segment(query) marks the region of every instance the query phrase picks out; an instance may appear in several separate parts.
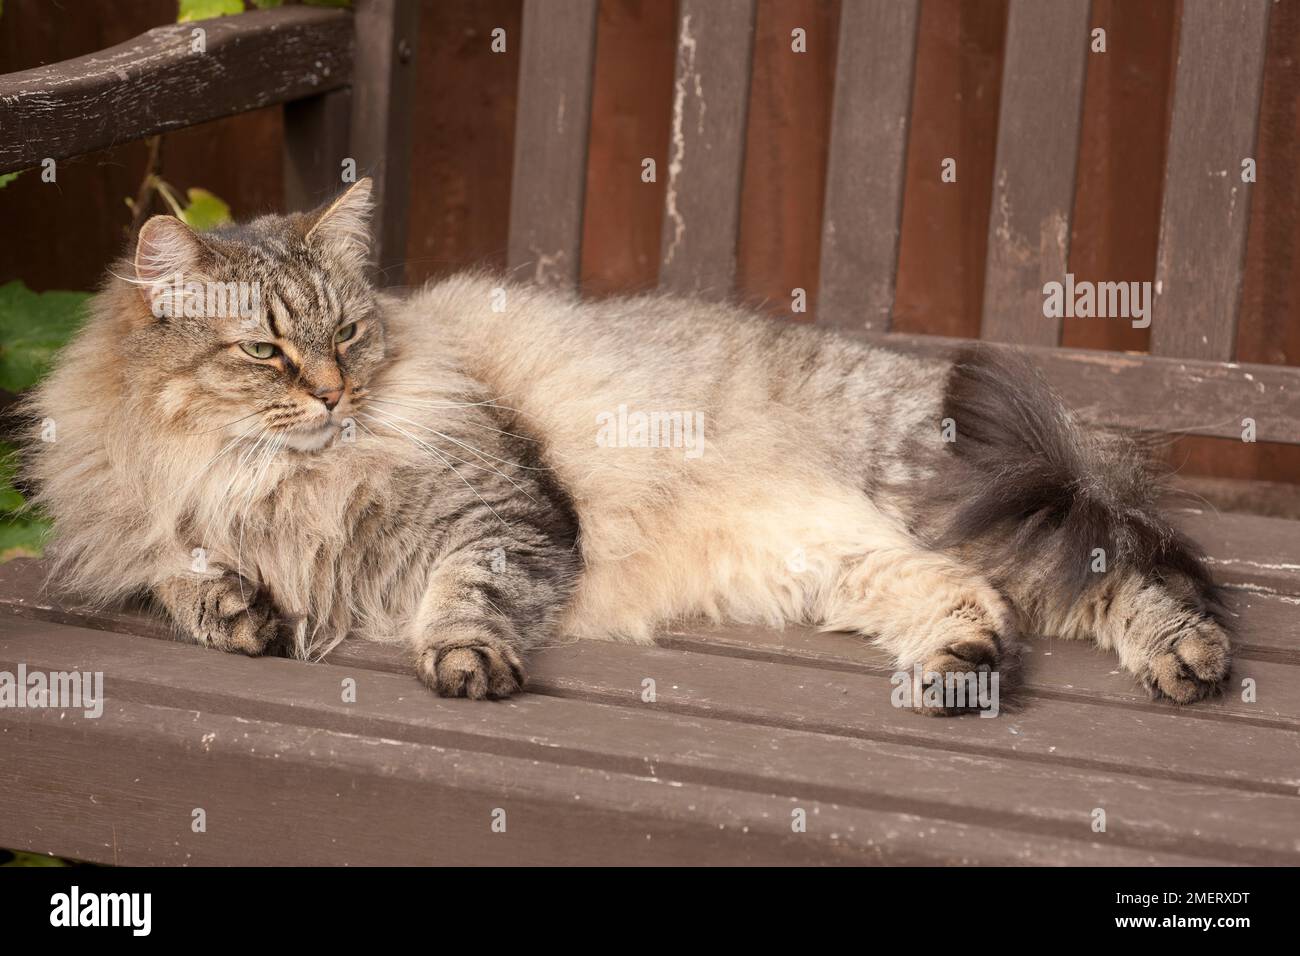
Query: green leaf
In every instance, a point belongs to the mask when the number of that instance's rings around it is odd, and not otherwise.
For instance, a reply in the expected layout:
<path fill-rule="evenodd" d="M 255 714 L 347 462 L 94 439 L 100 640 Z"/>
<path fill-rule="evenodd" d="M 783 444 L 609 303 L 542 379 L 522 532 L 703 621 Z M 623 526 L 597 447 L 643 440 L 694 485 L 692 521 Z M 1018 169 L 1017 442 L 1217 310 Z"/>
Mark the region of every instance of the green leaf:
<path fill-rule="evenodd" d="M 21 509 L 26 502 L 23 496 L 9 481 L 0 486 L 0 509 L 7 513 L 11 513 Z"/>
<path fill-rule="evenodd" d="M 179 0 L 178 7 L 178 23 L 209 19 L 226 15 L 232 15 L 244 12 L 243 0 Z"/>
<path fill-rule="evenodd" d="M 68 340 L 80 324 L 84 315 L 84 305 L 90 297 L 89 293 L 66 291 L 33 292 L 18 279 L 0 286 L 0 388 L 17 393 L 33 385 L 48 371 L 54 355 Z"/>
<path fill-rule="evenodd" d="M 0 563 L 19 557 L 40 557 L 51 523 L 37 510 L 18 512 L 26 503 L 24 497 L 13 485 L 12 481 L 17 464 L 17 455 L 15 447 L 7 442 L 0 442 L 0 507 L 4 508 L 5 513 L 0 515 Z"/>
<path fill-rule="evenodd" d="M 0 511 L 7 512 L 12 512 L 22 508 L 25 503 L 25 497 L 12 485 L 18 462 L 17 450 L 11 443 L 0 441 Z"/>
<path fill-rule="evenodd" d="M 17 178 L 24 170 L 20 170 L 15 172 L 0 174 L 0 188 L 2 188 Z"/>
<path fill-rule="evenodd" d="M 253 0 L 255 6 L 259 9 L 277 8 L 281 6 L 284 0 Z"/>
<path fill-rule="evenodd" d="M 39 557 L 51 525 L 47 519 L 38 515 L 0 516 L 0 563 L 18 557 Z"/>
<path fill-rule="evenodd" d="M 13 858 L 0 863 L 0 866 L 11 867 L 65 867 L 71 865 L 65 861 L 52 856 L 15 850 L 6 852 Z"/>
<path fill-rule="evenodd" d="M 203 231 L 231 222 L 229 205 L 206 189 L 192 188 L 187 191 L 188 204 L 182 212 L 181 218 L 187 225 L 198 231 Z"/>

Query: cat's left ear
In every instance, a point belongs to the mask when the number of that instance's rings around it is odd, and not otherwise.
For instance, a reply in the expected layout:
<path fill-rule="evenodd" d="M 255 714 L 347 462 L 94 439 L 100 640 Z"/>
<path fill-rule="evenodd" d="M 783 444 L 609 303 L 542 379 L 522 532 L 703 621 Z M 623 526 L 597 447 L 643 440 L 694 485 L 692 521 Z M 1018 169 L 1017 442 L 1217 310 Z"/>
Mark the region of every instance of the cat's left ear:
<path fill-rule="evenodd" d="M 318 249 L 327 256 L 355 268 L 364 268 L 369 262 L 372 254 L 371 215 L 373 209 L 372 194 L 372 181 L 368 176 L 359 180 L 337 199 L 312 216 L 312 223 L 305 237 L 307 244 Z"/>

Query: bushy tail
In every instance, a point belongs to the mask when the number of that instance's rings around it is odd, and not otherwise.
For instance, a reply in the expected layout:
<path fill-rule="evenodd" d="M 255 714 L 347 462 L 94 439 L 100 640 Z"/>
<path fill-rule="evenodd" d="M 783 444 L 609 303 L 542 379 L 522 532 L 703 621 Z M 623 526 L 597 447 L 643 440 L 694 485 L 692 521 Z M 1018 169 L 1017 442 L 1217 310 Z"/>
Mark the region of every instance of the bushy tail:
<path fill-rule="evenodd" d="M 943 416 L 955 425 L 955 441 L 948 445 L 925 496 L 934 547 L 959 550 L 997 585 L 1032 596 L 1043 613 L 1063 613 L 1106 575 L 1098 574 L 1099 554 L 1107 572 L 1134 571 L 1158 576 L 1184 575 L 1203 610 L 1221 618 L 1219 597 L 1198 550 L 1159 513 L 1156 504 L 1162 487 L 1145 450 L 1126 437 L 1086 427 L 1076 421 L 1036 368 L 1020 356 L 983 347 L 964 348 L 954 359 L 945 391 Z"/>

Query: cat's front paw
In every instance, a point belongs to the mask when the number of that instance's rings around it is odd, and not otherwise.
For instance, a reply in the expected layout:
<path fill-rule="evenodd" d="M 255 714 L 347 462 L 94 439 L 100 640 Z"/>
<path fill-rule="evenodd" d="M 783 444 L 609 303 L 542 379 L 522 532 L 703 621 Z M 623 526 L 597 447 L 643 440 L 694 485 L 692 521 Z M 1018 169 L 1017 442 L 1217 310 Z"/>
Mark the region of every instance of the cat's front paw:
<path fill-rule="evenodd" d="M 209 583 L 205 592 L 201 595 L 196 609 L 195 636 L 201 644 L 228 652 L 256 656 L 264 654 L 281 634 L 281 622 L 277 611 L 265 591 L 235 573 L 229 573 Z"/>
<path fill-rule="evenodd" d="M 424 682 L 441 696 L 477 699 L 507 697 L 521 689 L 526 679 L 522 659 L 510 644 L 486 631 L 448 637 L 423 649 L 417 658 L 417 673 Z"/>
<path fill-rule="evenodd" d="M 1212 620 L 1204 619 L 1182 630 L 1152 653 L 1138 672 L 1138 676 L 1155 698 L 1164 697 L 1181 704 L 1193 703 L 1218 691 L 1229 674 L 1232 661 L 1229 636 L 1220 625 Z"/>
<path fill-rule="evenodd" d="M 920 684 L 917 691 L 918 712 L 930 716 L 951 716 L 977 709 L 979 705 L 978 694 L 967 694 L 971 686 L 967 675 L 974 674 L 978 683 L 980 673 L 988 674 L 998 669 L 1001 653 L 1000 643 L 992 631 L 957 641 L 942 648 L 922 662 Z"/>

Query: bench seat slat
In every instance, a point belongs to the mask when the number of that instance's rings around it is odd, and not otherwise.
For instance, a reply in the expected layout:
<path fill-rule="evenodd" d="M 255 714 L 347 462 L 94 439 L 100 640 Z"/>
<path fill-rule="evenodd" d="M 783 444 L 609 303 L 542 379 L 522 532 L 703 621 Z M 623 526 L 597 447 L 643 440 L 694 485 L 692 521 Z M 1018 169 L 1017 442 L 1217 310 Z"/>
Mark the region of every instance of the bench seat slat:
<path fill-rule="evenodd" d="M 581 767 L 425 746 L 177 709 L 124 703 L 90 728 L 59 720 L 56 712 L 25 711 L 0 716 L 0 734 L 9 734 L 16 771 L 0 778 L 0 843 L 74 859 L 121 865 L 555 865 L 954 864 L 981 861 L 1006 865 L 1206 865 L 1205 856 L 1099 844 L 972 822 L 924 819 L 896 810 L 853 807 Z M 793 806 L 804 807 L 815 826 L 795 835 L 789 825 Z M 209 830 L 195 835 L 189 824 L 196 805 L 208 810 Z M 491 813 L 507 809 L 506 833 L 490 832 Z M 43 794 L 37 812 L 30 798 Z"/>
<path fill-rule="evenodd" d="M 1184 712 L 1172 704 L 1152 700 L 1130 675 L 1121 671 L 1114 656 L 1099 651 L 1089 643 L 1049 638 L 1026 639 L 1027 671 L 1022 695 L 1029 709 L 1045 698 L 1115 706 L 1131 717 L 1144 713 L 1179 714 L 1181 720 L 1222 721 L 1236 728 L 1248 725 L 1293 731 L 1300 730 L 1300 693 L 1293 688 L 1298 675 L 1293 653 L 1282 663 L 1266 655 L 1239 653 L 1234 668 L 1231 687 L 1239 691 L 1241 677 L 1254 678 L 1258 687 L 1269 686 L 1269 694 L 1249 705 L 1233 694 L 1200 702 Z M 846 639 L 845 635 L 790 628 L 782 632 L 743 628 L 729 628 L 716 631 L 691 630 L 666 634 L 656 642 L 667 648 L 748 659 L 809 664 L 822 668 L 890 674 L 894 670 L 889 657 L 873 647 Z M 1237 610 L 1249 615 L 1253 600 L 1234 602 Z"/>
<path fill-rule="evenodd" d="M 1175 521 L 1205 549 L 1217 578 L 1226 584 L 1252 590 L 1256 593 L 1300 597 L 1300 522 L 1285 519 L 1236 513 L 1223 514 L 1189 509 L 1174 514 Z"/>
<path fill-rule="evenodd" d="M 1035 696 L 1023 709 L 987 719 L 930 720 L 892 706 L 894 668 L 859 672 L 831 671 L 787 660 L 760 661 L 687 653 L 679 649 L 581 645 L 550 650 L 539 656 L 532 679 L 542 693 L 635 707 L 639 704 L 639 684 L 628 685 L 627 675 L 642 670 L 656 679 L 658 708 L 674 712 L 856 738 L 912 743 L 961 755 L 1004 756 L 1062 770 L 1101 769 L 1111 773 L 1225 786 L 1247 793 L 1268 792 L 1293 796 L 1300 781 L 1300 726 L 1275 727 L 1209 719 L 1197 721 L 1195 733 L 1188 733 L 1188 717 L 1177 708 L 1161 706 L 1140 712 L 1108 703 Z M 1029 681 L 1062 669 L 1054 659 L 1063 641 L 1029 640 Z M 856 639 L 838 633 L 831 638 L 852 645 Z M 1133 739 L 1134 720 L 1142 724 L 1141 739 Z M 1289 706 L 1300 710 L 1300 695 L 1291 695 Z M 1268 686 L 1269 695 L 1286 693 L 1286 688 Z"/>
<path fill-rule="evenodd" d="M 495 807 L 544 778 L 548 764 L 658 780 L 663 791 L 691 785 L 786 797 L 786 805 L 827 805 L 917 815 L 929 825 L 969 824 L 1010 831 L 1017 846 L 1042 839 L 1090 844 L 1098 862 L 1112 862 L 1110 845 L 1096 843 L 1087 823 L 1098 801 L 1125 818 L 1127 831 L 1115 848 L 1161 855 L 1185 852 L 1224 862 L 1279 860 L 1292 850 L 1268 850 L 1291 820 L 1292 798 L 1197 781 L 1162 780 L 1158 789 L 1132 775 L 969 752 L 958 758 L 927 746 L 680 714 L 639 704 L 640 675 L 671 664 L 649 659 L 653 649 L 584 645 L 596 668 L 589 679 L 627 688 L 630 707 L 532 694 L 498 706 L 433 699 L 410 678 L 331 665 L 308 666 L 288 661 L 254 661 L 183 646 L 48 624 L 42 634 L 13 625 L 0 619 L 0 661 L 54 670 L 78 667 L 106 670 L 109 716 L 138 705 L 174 708 L 189 719 L 172 730 L 195 755 L 223 749 L 251 758 L 241 730 L 220 740 L 204 722 L 229 717 L 317 730 L 315 757 L 327 770 L 340 761 L 331 734 L 350 733 L 371 743 L 375 768 L 353 767 L 350 777 L 385 779 L 408 773 L 393 744 L 422 744 L 465 752 L 465 767 L 449 780 L 473 775 L 481 753 L 489 765 L 503 758 L 533 758 L 539 770 L 523 776 L 519 785 L 486 794 Z M 696 669 L 664 675 L 666 681 L 724 681 L 721 692 L 734 698 L 741 677 L 730 662 L 695 655 L 671 657 Z M 766 675 L 788 688 L 777 707 L 802 698 L 798 683 L 826 682 L 826 675 L 766 666 Z M 839 842 L 861 851 L 889 841 L 890 828 L 880 822 L 864 832 L 840 832 Z M 536 793 L 552 810 L 533 818 L 534 826 L 552 822 L 575 794 L 570 774 L 559 791 Z M 225 788 L 181 795 L 179 809 L 206 798 L 211 819 L 239 778 L 231 775 Z M 360 704 L 339 702 L 340 677 L 355 676 Z M 64 720 L 68 736 L 99 734 L 94 720 Z M 890 710 L 880 717 L 941 729 L 945 724 Z M 259 780 L 274 773 L 275 735 L 268 736 Z M 0 714 L 10 732 L 31 725 L 31 712 Z M 938 852 L 980 858 L 984 854 L 949 845 Z M 675 801 L 676 819 L 700 812 Z M 482 835 L 487 838 L 491 811 L 484 805 Z M 1253 819 L 1253 831 L 1242 837 L 1241 818 Z M 1201 833 L 1194 846 L 1185 845 L 1190 828 Z M 838 827 L 843 819 L 833 816 L 818 823 Z M 1013 787 L 1019 810 L 1007 811 Z M 613 650 L 625 655 L 622 663 L 608 658 Z"/>
<path fill-rule="evenodd" d="M 6 773 L 0 780 L 0 844 L 69 858 L 118 865 L 489 865 L 552 864 L 679 865 L 903 861 L 938 862 L 940 848 L 906 832 L 886 850 L 836 842 L 827 830 L 796 840 L 789 827 L 789 798 L 689 783 L 666 787 L 662 781 L 640 775 L 399 741 L 296 725 L 138 703 L 111 705 L 100 720 L 76 722 L 51 711 L 0 711 L 0 737 L 6 740 Z M 836 829 L 878 832 L 901 831 L 901 814 L 807 804 Z M 1015 833 L 939 822 L 952 846 L 1014 846 Z M 208 832 L 191 832 L 191 813 L 200 806 L 208 813 Z M 506 808 L 507 833 L 491 832 L 492 811 Z M 1033 852 L 1046 863 L 1052 852 L 1071 852 L 1043 845 Z M 1143 853 L 1125 854 L 1140 863 Z"/>

